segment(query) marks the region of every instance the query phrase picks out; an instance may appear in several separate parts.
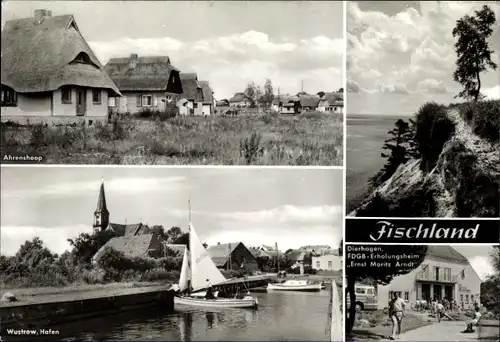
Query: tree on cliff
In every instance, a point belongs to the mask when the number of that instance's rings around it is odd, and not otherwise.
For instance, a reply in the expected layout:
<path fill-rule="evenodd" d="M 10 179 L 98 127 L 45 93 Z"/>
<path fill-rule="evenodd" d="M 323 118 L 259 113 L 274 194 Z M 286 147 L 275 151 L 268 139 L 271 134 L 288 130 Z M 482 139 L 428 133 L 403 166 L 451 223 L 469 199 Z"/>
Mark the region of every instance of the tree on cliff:
<path fill-rule="evenodd" d="M 414 269 L 420 266 L 424 259 L 427 252 L 427 246 L 376 246 L 383 249 L 376 254 L 399 255 L 414 255 L 419 257 L 414 260 L 412 267 L 393 267 L 394 265 L 387 267 L 371 267 L 369 260 L 366 267 L 350 267 L 348 263 L 352 260 L 349 254 L 357 252 L 347 252 L 346 265 L 346 276 L 347 280 L 346 299 L 348 294 L 351 304 L 346 311 L 348 315 L 346 318 L 346 334 L 351 333 L 354 325 L 356 312 L 356 306 L 353 304 L 356 303 L 355 284 L 368 278 L 374 282 L 383 285 L 389 284 L 395 276 L 409 273 Z"/>
<path fill-rule="evenodd" d="M 458 57 L 456 63 L 457 68 L 453 74 L 454 80 L 462 85 L 464 89 L 456 96 L 468 99 L 473 99 L 475 102 L 483 97 L 480 92 L 481 86 L 480 73 L 486 71 L 488 67 L 496 71 L 497 65 L 490 59 L 493 52 L 489 47 L 488 40 L 493 31 L 493 26 L 496 21 L 495 14 L 488 6 L 484 5 L 480 10 L 476 10 L 473 16 L 466 15 L 457 21 L 456 25 L 452 32 L 453 37 L 458 37 L 454 47 Z"/>
<path fill-rule="evenodd" d="M 390 178 L 395 172 L 399 166 L 407 161 L 412 157 L 418 157 L 418 150 L 415 145 L 416 145 L 414 137 L 415 136 L 414 123 L 410 118 L 410 123 L 400 119 L 395 122 L 396 127 L 388 133 L 391 137 L 384 142 L 383 149 L 389 152 L 385 153 L 381 153 L 381 157 L 388 159 L 382 169 L 373 177 L 369 180 L 371 187 L 376 187 L 378 186 Z"/>

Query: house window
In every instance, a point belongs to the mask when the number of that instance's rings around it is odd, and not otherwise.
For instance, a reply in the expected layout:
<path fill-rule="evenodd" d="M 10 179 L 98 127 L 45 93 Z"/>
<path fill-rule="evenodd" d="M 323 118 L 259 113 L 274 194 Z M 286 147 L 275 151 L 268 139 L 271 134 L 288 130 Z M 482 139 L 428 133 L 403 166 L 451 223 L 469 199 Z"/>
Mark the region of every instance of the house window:
<path fill-rule="evenodd" d="M 465 303 L 468 304 L 469 302 L 469 296 L 467 293 L 465 296 Z"/>
<path fill-rule="evenodd" d="M 462 293 L 460 296 L 460 300 L 463 304 L 464 298 L 463 294 Z"/>
<path fill-rule="evenodd" d="M 405 301 L 409 301 L 409 292 L 407 291 L 405 291 L 404 295 L 404 299 Z"/>
<path fill-rule="evenodd" d="M 71 87 L 68 87 L 66 86 L 61 88 L 61 102 L 64 104 L 71 104 L 72 102 L 72 91 Z"/>
<path fill-rule="evenodd" d="M 109 97 L 108 100 L 108 106 L 111 107 L 115 107 L 116 105 L 116 98 L 114 97 Z"/>
<path fill-rule="evenodd" d="M 462 270 L 461 273 L 461 278 L 464 279 L 465 279 L 465 270 Z"/>
<path fill-rule="evenodd" d="M 142 97 L 142 101 L 141 105 L 144 107 L 149 107 L 153 106 L 153 99 L 152 95 L 143 95 Z"/>
<path fill-rule="evenodd" d="M 92 92 L 92 96 L 93 104 L 101 104 L 101 90 L 99 89 L 93 89 Z"/>
<path fill-rule="evenodd" d="M 137 102 L 136 106 L 138 107 L 142 107 L 142 97 L 141 95 L 137 95 L 137 97 L 136 102 Z"/>
<path fill-rule="evenodd" d="M 89 56 L 84 52 L 82 52 L 78 54 L 73 61 L 74 63 L 91 64 L 93 64 L 92 63 Z"/>
<path fill-rule="evenodd" d="M 195 109 L 198 108 L 198 103 L 194 103 L 194 107 Z"/>
<path fill-rule="evenodd" d="M 444 271 L 444 280 L 447 281 L 451 281 L 451 269 L 449 268 L 445 268 Z"/>
<path fill-rule="evenodd" d="M 471 295 L 471 301 L 473 304 L 474 300 L 474 295 Z"/>
<path fill-rule="evenodd" d="M 333 262 L 332 261 L 328 261 L 328 269 L 330 269 L 330 271 L 333 267 Z"/>
<path fill-rule="evenodd" d="M 440 268 L 438 267 L 434 267 L 434 277 L 436 281 L 437 281 L 441 280 L 439 278 Z"/>
<path fill-rule="evenodd" d="M 168 94 L 166 97 L 166 99 L 169 103 L 172 102 L 173 99 L 172 95 Z"/>
<path fill-rule="evenodd" d="M 320 261 L 316 261 L 316 268 L 319 269 L 320 269 Z"/>
<path fill-rule="evenodd" d="M 17 93 L 12 89 L 8 87 L 2 86 L 1 91 L 1 105 L 5 107 L 12 107 L 17 106 Z"/>

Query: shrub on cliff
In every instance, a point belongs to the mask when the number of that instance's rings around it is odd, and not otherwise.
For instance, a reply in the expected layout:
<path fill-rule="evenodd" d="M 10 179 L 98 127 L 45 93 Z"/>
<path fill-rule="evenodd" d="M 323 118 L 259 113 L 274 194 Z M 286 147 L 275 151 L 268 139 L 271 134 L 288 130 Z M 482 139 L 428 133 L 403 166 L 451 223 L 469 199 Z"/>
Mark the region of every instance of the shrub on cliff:
<path fill-rule="evenodd" d="M 490 101 L 483 101 L 472 103 L 467 103 L 457 106 L 459 112 L 464 120 L 470 124 L 475 134 L 493 143 L 496 143 L 500 141 L 500 100 L 492 100 Z"/>
<path fill-rule="evenodd" d="M 416 114 L 416 128 L 415 137 L 421 157 L 421 162 L 420 167 L 423 172 L 428 172 L 435 166 L 444 145 L 454 133 L 455 129 L 455 125 L 447 116 L 446 107 L 433 102 L 429 102 L 422 106 Z"/>

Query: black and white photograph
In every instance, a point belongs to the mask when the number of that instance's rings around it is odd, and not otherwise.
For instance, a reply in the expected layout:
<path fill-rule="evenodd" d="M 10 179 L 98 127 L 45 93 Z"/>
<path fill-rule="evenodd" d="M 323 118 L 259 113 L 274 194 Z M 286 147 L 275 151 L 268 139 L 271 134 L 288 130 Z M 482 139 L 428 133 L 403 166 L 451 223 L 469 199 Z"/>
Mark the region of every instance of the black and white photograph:
<path fill-rule="evenodd" d="M 48 167 L 4 166 L 1 170 L 1 254 L 0 259 L 2 340 L 24 340 L 33 332 L 37 338 L 71 340 L 262 341 L 339 341 L 343 339 L 342 288 L 342 269 L 343 171 L 331 169 L 277 169 L 129 167 Z"/>
<path fill-rule="evenodd" d="M 496 1 L 437 1 L 348 1 L 347 5 L 346 124 L 346 215 L 361 217 L 475 217 L 486 218 L 499 216 L 500 170 L 500 76 L 498 67 L 500 48 L 500 3 Z"/>
<path fill-rule="evenodd" d="M 395 340 L 410 341 L 498 341 L 500 337 L 499 315 L 500 311 L 500 250 L 499 246 L 483 245 L 357 245 L 346 243 L 345 247 L 346 295 L 346 338 L 362 342 Z"/>
<path fill-rule="evenodd" d="M 344 62 L 344 1 L 6 1 L 2 1 L 2 55 L 1 68 L 2 102 L 1 115 L 2 163 L 97 164 L 291 165 L 343 166 Z"/>

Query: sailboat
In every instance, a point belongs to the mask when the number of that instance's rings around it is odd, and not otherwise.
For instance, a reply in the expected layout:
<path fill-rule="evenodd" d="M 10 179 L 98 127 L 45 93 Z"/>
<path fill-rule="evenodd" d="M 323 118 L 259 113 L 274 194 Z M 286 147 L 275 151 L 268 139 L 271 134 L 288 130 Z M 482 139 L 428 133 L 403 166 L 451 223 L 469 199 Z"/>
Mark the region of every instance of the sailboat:
<path fill-rule="evenodd" d="M 184 254 L 178 288 L 181 292 L 187 290 L 191 284 L 193 294 L 186 295 L 177 295 L 174 300 L 175 304 L 203 307 L 232 308 L 256 308 L 258 305 L 258 299 L 248 295 L 243 298 L 217 298 L 217 292 L 214 293 L 214 299 L 210 299 L 204 298 L 206 292 L 202 291 L 213 285 L 217 285 L 226 282 L 226 279 L 216 266 L 201 242 L 192 225 L 190 223 L 189 227 L 190 231 L 189 238 L 189 256 L 186 248 Z"/>

